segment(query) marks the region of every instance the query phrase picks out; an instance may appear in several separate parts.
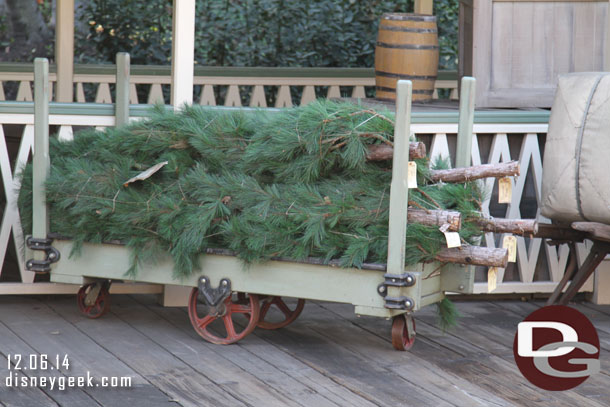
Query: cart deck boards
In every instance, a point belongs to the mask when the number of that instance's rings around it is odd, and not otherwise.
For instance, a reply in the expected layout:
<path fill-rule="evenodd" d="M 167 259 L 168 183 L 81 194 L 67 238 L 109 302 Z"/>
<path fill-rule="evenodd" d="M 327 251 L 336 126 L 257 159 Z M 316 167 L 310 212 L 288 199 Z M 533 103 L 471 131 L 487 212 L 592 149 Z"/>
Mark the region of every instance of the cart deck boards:
<path fill-rule="evenodd" d="M 602 372 L 589 378 L 583 385 L 567 392 L 545 392 L 529 384 L 518 371 L 512 357 L 512 342 L 517 323 L 544 302 L 495 301 L 455 302 L 462 316 L 459 327 L 444 335 L 436 328 L 434 307 L 427 307 L 416 314 L 418 344 L 408 352 L 395 352 L 388 346 L 390 322 L 380 318 L 356 317 L 351 305 L 309 301 L 300 318 L 288 327 L 272 332 L 259 329 L 237 344 L 219 347 L 203 341 L 192 329 L 185 308 L 162 308 L 152 295 L 113 295 L 111 311 L 99 320 L 88 319 L 79 313 L 73 296 L 1 296 L 0 339 L 4 346 L 0 361 L 4 366 L 0 380 L 0 405 L 80 406 L 87 405 L 146 407 L 165 406 L 384 406 L 388 405 L 489 406 L 529 405 L 544 406 L 603 406 L 610 396 L 610 306 L 573 305 L 591 319 L 600 335 Z M 93 376 L 132 376 L 131 389 L 73 389 L 69 391 L 44 391 L 36 388 L 9 390 L 5 389 L 6 357 L 8 353 L 26 356 L 35 353 L 68 355 L 70 363 L 69 375 L 78 376 L 89 370 Z"/>

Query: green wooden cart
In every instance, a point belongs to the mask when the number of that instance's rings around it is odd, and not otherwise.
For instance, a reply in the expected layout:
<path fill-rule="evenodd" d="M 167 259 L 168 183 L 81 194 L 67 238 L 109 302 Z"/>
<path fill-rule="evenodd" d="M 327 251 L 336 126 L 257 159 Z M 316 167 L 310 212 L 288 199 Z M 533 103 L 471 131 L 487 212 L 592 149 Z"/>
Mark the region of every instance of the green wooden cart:
<path fill-rule="evenodd" d="M 442 300 L 447 292 L 472 293 L 475 272 L 471 266 L 431 263 L 404 268 L 408 197 L 407 174 L 410 126 L 412 85 L 410 81 L 399 81 L 397 89 L 396 119 L 391 190 L 387 264 L 369 264 L 360 269 L 339 267 L 333 263 L 325 264 L 315 258 L 304 262 L 278 259 L 244 268 L 242 262 L 228 251 L 211 249 L 201 257 L 201 271 L 181 280 L 172 279 L 173 264 L 169 256 L 153 264 L 146 265 L 134 280 L 141 282 L 193 287 L 188 304 L 189 315 L 194 328 L 205 340 L 220 344 L 234 343 L 248 335 L 257 326 L 271 330 L 285 326 L 297 318 L 306 299 L 353 304 L 356 314 L 392 318 L 392 342 L 395 348 L 402 350 L 410 348 L 416 338 L 412 313 L 425 306 Z M 124 275 L 130 264 L 130 250 L 119 243 L 84 244 L 79 256 L 68 257 L 73 244 L 70 240 L 48 233 L 49 222 L 45 199 L 44 183 L 50 167 L 48 121 L 48 62 L 38 59 L 35 63 L 35 136 L 33 162 L 33 234 L 27 238 L 26 267 L 32 271 L 50 272 L 51 282 L 79 284 L 78 305 L 84 314 L 92 318 L 100 317 L 109 307 L 109 287 L 111 282 L 131 280 Z M 473 108 L 461 109 L 458 154 L 468 154 L 470 149 Z M 473 97 L 472 86 L 463 86 L 462 97 L 467 101 Z M 278 309 L 279 320 L 271 320 L 271 309 Z M 283 301 L 286 297 L 297 298 L 297 302 Z"/>

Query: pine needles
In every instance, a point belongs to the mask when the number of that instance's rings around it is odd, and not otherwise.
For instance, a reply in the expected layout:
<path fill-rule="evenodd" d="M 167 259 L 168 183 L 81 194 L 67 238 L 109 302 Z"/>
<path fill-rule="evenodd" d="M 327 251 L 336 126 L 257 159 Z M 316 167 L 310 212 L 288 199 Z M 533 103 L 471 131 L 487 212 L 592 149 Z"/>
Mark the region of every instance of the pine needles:
<path fill-rule="evenodd" d="M 132 264 L 127 273 L 134 275 L 140 267 L 163 251 L 170 253 L 175 263 L 174 275 L 177 279 L 198 269 L 198 257 L 208 248 L 229 248 L 247 264 L 275 257 L 302 259 L 309 257 L 340 261 L 344 267 L 360 267 L 365 262 L 385 263 L 387 255 L 389 192 L 392 164 L 366 161 L 366 146 L 376 143 L 392 144 L 393 115 L 387 112 L 373 112 L 354 105 L 321 100 L 305 106 L 276 113 L 227 111 L 188 107 L 176 114 L 157 107 L 149 119 L 104 132 L 86 131 L 78 134 L 73 142 L 51 141 L 51 173 L 46 185 L 52 231 L 74 239 L 76 252 L 82 242 L 122 241 L 132 249 Z M 423 159 L 418 164 L 419 189 L 409 191 L 410 205 L 422 208 L 459 210 L 467 217 L 478 213 L 481 193 L 476 183 L 458 184 L 429 184 L 427 174 L 428 163 Z M 444 235 L 436 228 L 413 224 L 407 230 L 407 265 L 432 260 L 441 247 Z M 19 202 L 25 231 L 31 230 L 31 167 L 26 167 L 23 173 Z M 148 179 L 124 186 L 125 181 L 163 160 L 169 163 Z M 460 235 L 465 241 L 472 242 L 481 234 L 473 225 L 464 222 Z"/>

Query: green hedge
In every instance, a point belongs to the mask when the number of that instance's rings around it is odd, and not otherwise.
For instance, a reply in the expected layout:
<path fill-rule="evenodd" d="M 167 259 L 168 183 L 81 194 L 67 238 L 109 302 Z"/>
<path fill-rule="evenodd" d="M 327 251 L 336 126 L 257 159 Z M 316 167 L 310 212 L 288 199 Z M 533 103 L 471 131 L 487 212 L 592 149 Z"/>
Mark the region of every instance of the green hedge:
<path fill-rule="evenodd" d="M 198 64 L 217 66 L 290 66 L 313 67 L 372 67 L 374 63 L 374 51 L 379 19 L 382 13 L 413 11 L 412 0 L 394 1 L 377 0 L 369 1 L 343 0 L 214 0 L 197 2 L 196 39 L 195 57 Z M 129 51 L 133 64 L 168 64 L 171 54 L 171 3 L 166 0 L 94 0 L 84 6 L 84 15 L 88 16 L 89 30 L 88 37 L 77 40 L 79 63 L 112 62 L 117 51 Z M 457 65 L 457 0 L 435 0 L 435 13 L 438 18 L 441 49 L 440 69 L 455 69 Z"/>

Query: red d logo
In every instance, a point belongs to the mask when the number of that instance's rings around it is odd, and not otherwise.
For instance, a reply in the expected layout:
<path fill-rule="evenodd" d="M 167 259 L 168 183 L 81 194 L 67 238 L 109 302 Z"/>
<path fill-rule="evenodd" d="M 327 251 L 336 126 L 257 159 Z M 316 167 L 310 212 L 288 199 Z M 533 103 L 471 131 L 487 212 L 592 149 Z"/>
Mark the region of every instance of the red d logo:
<path fill-rule="evenodd" d="M 515 360 L 520 371 L 531 383 L 546 390 L 556 391 L 574 388 L 583 382 L 592 374 L 599 372 L 600 368 L 599 355 L 600 348 L 598 335 L 593 325 L 581 312 L 566 306 L 555 305 L 544 307 L 531 313 L 523 322 L 519 323 L 513 346 Z"/>

